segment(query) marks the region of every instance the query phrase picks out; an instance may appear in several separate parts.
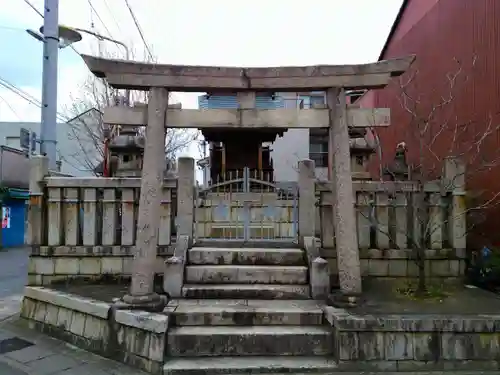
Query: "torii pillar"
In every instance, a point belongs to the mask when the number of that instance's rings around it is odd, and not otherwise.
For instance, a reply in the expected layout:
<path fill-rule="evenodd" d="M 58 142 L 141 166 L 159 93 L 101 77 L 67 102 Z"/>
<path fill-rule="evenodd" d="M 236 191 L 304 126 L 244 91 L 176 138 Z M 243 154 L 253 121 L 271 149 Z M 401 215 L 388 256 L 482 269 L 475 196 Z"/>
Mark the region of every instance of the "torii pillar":
<path fill-rule="evenodd" d="M 150 89 L 147 111 L 147 122 L 141 183 L 139 210 L 137 226 L 136 245 L 129 293 L 123 297 L 123 301 L 128 304 L 149 310 L 160 311 L 164 308 L 165 302 L 163 298 L 154 291 L 155 264 L 157 260 L 158 226 L 160 219 L 161 195 L 165 166 L 165 129 L 169 92 L 164 88 L 154 87 Z"/>
<path fill-rule="evenodd" d="M 348 132 L 346 96 L 344 89 L 332 88 L 327 91 L 327 102 L 330 113 L 329 144 L 329 162 L 331 182 L 333 219 L 337 257 L 340 290 L 343 295 L 354 296 L 361 294 L 362 290 L 361 273 L 354 207 L 355 200 L 353 192 L 350 149 L 350 141 Z"/>

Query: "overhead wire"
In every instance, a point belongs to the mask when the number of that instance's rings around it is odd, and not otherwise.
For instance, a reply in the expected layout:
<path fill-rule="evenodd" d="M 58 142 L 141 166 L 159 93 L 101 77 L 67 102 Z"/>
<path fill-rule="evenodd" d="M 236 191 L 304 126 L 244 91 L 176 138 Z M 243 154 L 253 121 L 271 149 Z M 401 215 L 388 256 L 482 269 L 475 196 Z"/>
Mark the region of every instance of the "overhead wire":
<path fill-rule="evenodd" d="M 88 0 L 88 3 L 91 9 L 100 22 L 101 23 L 108 34 L 108 36 L 112 38 L 112 35 L 110 31 L 105 23 L 102 19 L 97 11 L 93 5 L 91 0 Z"/>
<path fill-rule="evenodd" d="M 4 97 L 0 95 L 0 100 L 5 103 L 12 113 L 17 117 L 19 121 L 23 121 L 17 112 L 11 105 Z"/>
<path fill-rule="evenodd" d="M 28 93 L 1 77 L 0 78 L 0 86 L 5 88 L 14 93 L 31 104 L 39 108 L 42 108 L 42 103 L 37 99 Z M 68 125 L 74 130 L 75 125 L 69 122 L 67 117 L 57 112 L 56 114 L 58 119 Z M 61 152 L 58 148 L 59 158 L 67 163 L 72 167 L 78 170 L 82 169 L 73 163 L 68 160 Z M 6 99 L 2 97 L 0 97 L 14 113 L 18 117 L 20 121 L 21 119 L 18 114 Z M 82 147 L 81 142 L 79 142 L 81 147 Z"/>
<path fill-rule="evenodd" d="M 130 5 L 128 0 L 125 0 L 125 3 L 128 9 L 136 27 L 143 42 L 146 50 L 148 53 L 150 59 L 153 60 L 154 58 L 149 46 L 146 40 L 139 22 L 135 15 L 134 11 L 133 10 Z"/>
<path fill-rule="evenodd" d="M 123 34 L 123 32 L 120 25 L 117 20 L 107 1 L 108 0 L 103 0 L 106 7 L 113 20 L 113 21 L 117 27 L 118 31 L 122 34 Z"/>
<path fill-rule="evenodd" d="M 28 0 L 24 0 L 25 3 L 30 7 L 43 18 L 44 18 L 43 14 Z"/>

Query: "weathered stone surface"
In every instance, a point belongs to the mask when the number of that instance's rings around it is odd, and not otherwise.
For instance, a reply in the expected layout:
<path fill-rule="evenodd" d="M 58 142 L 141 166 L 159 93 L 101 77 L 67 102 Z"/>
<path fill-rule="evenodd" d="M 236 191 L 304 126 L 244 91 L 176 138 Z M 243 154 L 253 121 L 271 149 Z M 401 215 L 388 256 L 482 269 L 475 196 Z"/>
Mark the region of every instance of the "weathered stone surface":
<path fill-rule="evenodd" d="M 385 333 L 385 353 L 384 358 L 388 360 L 404 360 L 413 359 L 413 339 L 411 333 L 403 333 L 400 332 L 396 333 Z"/>
<path fill-rule="evenodd" d="M 123 351 L 140 356 L 144 358 L 147 358 L 149 354 L 149 350 L 150 336 L 148 332 L 132 327 L 121 325 L 117 331 L 117 342 L 119 346 Z"/>
<path fill-rule="evenodd" d="M 173 317 L 175 326 L 201 326 L 205 325 L 218 326 L 225 326 L 238 325 L 242 326 L 259 325 L 321 325 L 322 321 L 323 313 L 320 305 L 313 301 L 307 301 L 303 300 L 291 301 L 247 300 L 182 300 L 172 302 L 169 307 L 173 309 L 171 313 Z"/>
<path fill-rule="evenodd" d="M 305 265 L 303 249 L 287 248 L 270 249 L 268 248 L 218 248 L 194 247 L 188 251 L 189 263 L 192 265 L 267 265 L 296 266 Z"/>
<path fill-rule="evenodd" d="M 280 266 L 230 265 L 212 266 L 199 265 L 195 266 L 186 266 L 186 282 L 193 284 L 199 283 L 202 284 L 215 284 L 219 283 L 228 284 L 304 284 L 307 282 L 307 267 L 303 266 Z"/>
<path fill-rule="evenodd" d="M 85 325 L 85 321 L 86 315 L 82 313 L 75 311 L 74 311 L 72 315 L 71 320 L 69 331 L 74 334 L 79 336 L 83 336 L 84 329 Z"/>
<path fill-rule="evenodd" d="M 102 258 L 101 259 L 101 273 L 104 274 L 119 274 L 123 273 L 123 262 L 122 258 L 118 257 L 104 257 Z"/>
<path fill-rule="evenodd" d="M 150 313 L 145 311 L 135 310 L 116 310 L 115 315 L 115 320 L 117 323 L 136 328 L 145 331 L 157 333 L 164 333 L 167 331 L 169 324 L 169 316 L 162 314 Z"/>
<path fill-rule="evenodd" d="M 79 272 L 79 259 L 77 258 L 53 258 L 53 259 L 55 263 L 55 269 L 54 273 L 57 274 L 64 274 L 77 275 Z"/>
<path fill-rule="evenodd" d="M 203 327 L 179 327 L 171 330 L 168 337 L 170 353 L 175 356 L 212 356 L 235 355 L 328 355 L 333 351 L 330 331 L 322 327 L 312 326 L 275 326 L 271 327 L 263 326 L 237 327 L 205 326 Z"/>
<path fill-rule="evenodd" d="M 321 357 L 269 357 L 253 356 L 251 357 L 210 357 L 188 358 L 173 358 L 168 360 L 163 367 L 164 375 L 181 375 L 218 374 L 258 374 L 281 373 L 293 373 L 298 374 L 314 372 L 317 373 L 333 373 L 337 367 L 336 362 L 332 359 Z"/>
<path fill-rule="evenodd" d="M 322 300 L 326 299 L 330 291 L 330 277 L 328 263 L 325 259 L 318 257 L 313 259 L 310 266 L 310 280 L 312 297 L 315 299 Z"/>
<path fill-rule="evenodd" d="M 95 340 L 102 340 L 104 341 L 108 339 L 108 334 L 107 330 L 108 326 L 108 322 L 106 320 L 94 317 L 90 315 L 86 315 L 85 320 L 85 324 L 83 333 L 83 337 Z"/>
<path fill-rule="evenodd" d="M 148 357 L 149 358 L 154 361 L 163 362 L 165 357 L 166 333 L 158 333 L 150 332 L 150 339 Z"/>
<path fill-rule="evenodd" d="M 80 259 L 80 264 L 79 269 L 81 274 L 86 275 L 100 274 L 101 272 L 101 258 L 99 257 L 85 257 Z"/>
<path fill-rule="evenodd" d="M 30 266 L 30 268 L 34 268 L 34 273 L 44 275 L 53 275 L 55 270 L 55 264 L 54 259 L 50 258 L 38 257 L 31 257 L 30 259 L 30 263 L 34 263 L 34 265 Z"/>
<path fill-rule="evenodd" d="M 182 288 L 184 281 L 184 270 L 185 266 L 183 257 L 172 256 L 165 261 L 165 267 L 163 281 L 163 286 L 164 292 L 171 296 L 169 297 L 176 298 L 181 297 L 182 293 Z"/>
<path fill-rule="evenodd" d="M 44 320 L 46 324 L 52 325 L 56 325 L 58 317 L 59 309 L 59 307 L 54 305 L 48 304 L 47 303 L 46 309 L 46 313 L 45 318 Z"/>
<path fill-rule="evenodd" d="M 308 285 L 289 285 L 255 284 L 216 284 L 212 285 L 192 284 L 185 284 L 182 289 L 183 297 L 192 298 L 232 298 L 236 299 L 240 298 L 273 299 L 310 299 L 310 289 Z"/>
<path fill-rule="evenodd" d="M 42 301 L 48 304 L 54 305 L 86 314 L 88 314 L 105 319 L 107 319 L 110 305 L 106 303 L 92 300 L 78 296 L 43 287 L 32 287 L 30 286 L 25 288 L 24 296 L 37 301 Z"/>

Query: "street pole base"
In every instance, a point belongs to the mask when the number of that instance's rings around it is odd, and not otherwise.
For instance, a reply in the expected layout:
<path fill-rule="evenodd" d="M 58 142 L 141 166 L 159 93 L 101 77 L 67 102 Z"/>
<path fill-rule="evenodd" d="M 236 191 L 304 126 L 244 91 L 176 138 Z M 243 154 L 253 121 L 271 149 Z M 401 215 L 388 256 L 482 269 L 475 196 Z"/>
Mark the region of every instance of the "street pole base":
<path fill-rule="evenodd" d="M 166 305 L 168 301 L 168 297 L 155 293 L 150 294 L 137 296 L 129 294 L 123 296 L 121 300 L 120 309 L 140 310 L 144 310 L 150 312 L 162 312 Z"/>

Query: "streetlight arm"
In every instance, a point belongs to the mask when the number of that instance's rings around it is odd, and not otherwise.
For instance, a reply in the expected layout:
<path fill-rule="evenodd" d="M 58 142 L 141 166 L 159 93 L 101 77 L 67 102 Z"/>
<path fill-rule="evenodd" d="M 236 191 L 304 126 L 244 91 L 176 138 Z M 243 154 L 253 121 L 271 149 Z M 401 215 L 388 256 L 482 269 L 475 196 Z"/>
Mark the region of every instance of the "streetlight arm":
<path fill-rule="evenodd" d="M 99 39 L 106 40 L 121 46 L 125 49 L 126 57 L 127 60 L 129 60 L 129 50 L 126 44 L 122 42 L 105 36 L 91 31 L 89 30 L 78 28 L 73 28 L 74 30 L 91 35 Z"/>

